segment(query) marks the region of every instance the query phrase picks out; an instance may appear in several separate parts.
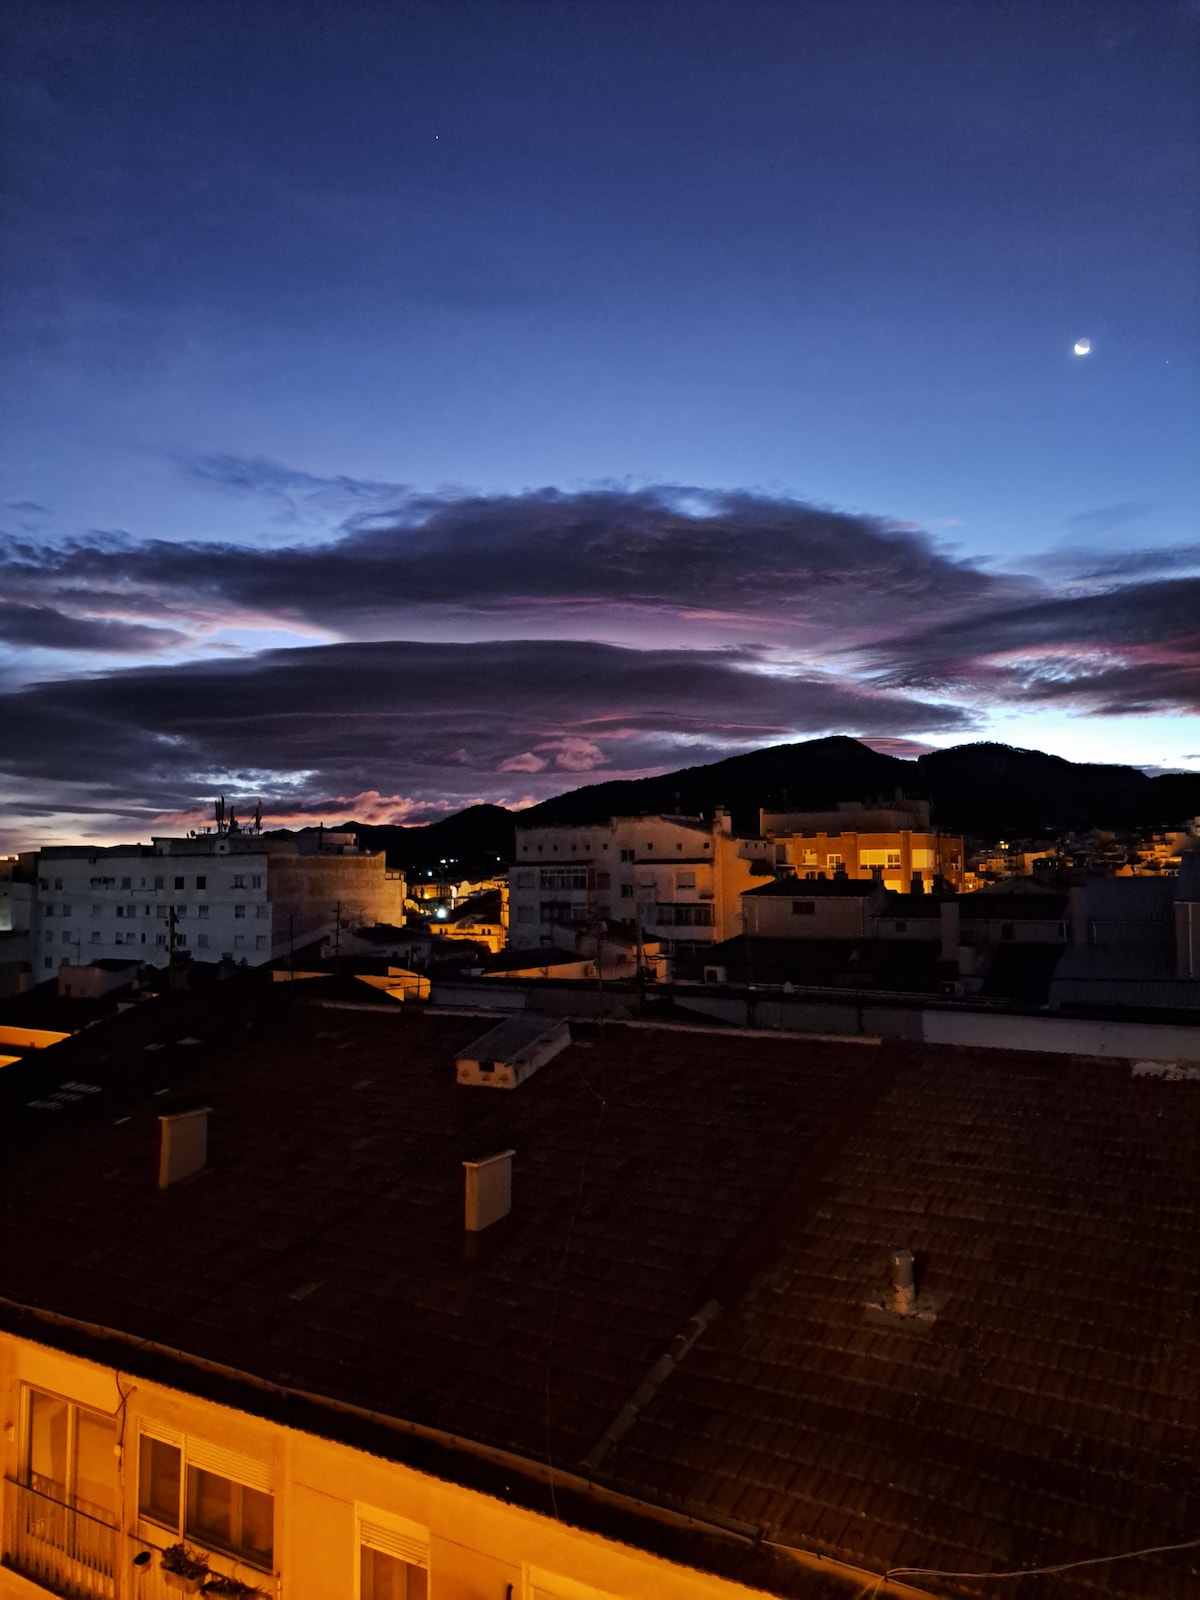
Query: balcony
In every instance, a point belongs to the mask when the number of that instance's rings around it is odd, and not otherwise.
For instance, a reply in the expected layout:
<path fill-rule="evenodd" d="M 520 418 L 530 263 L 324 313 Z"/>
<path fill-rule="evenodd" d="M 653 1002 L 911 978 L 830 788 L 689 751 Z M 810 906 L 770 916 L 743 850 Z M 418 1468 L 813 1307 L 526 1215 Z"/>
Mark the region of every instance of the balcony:
<path fill-rule="evenodd" d="M 7 1479 L 5 1484 L 3 1564 L 65 1600 L 115 1600 L 117 1592 L 116 1563 L 118 1532 L 112 1525 L 36 1490 Z"/>

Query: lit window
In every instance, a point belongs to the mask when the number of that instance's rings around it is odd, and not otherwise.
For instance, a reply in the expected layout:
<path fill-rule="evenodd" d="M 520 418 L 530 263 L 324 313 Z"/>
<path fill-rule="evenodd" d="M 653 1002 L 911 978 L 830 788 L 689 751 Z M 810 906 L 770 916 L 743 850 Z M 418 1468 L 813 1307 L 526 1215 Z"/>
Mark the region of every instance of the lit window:
<path fill-rule="evenodd" d="M 382 1513 L 369 1513 L 359 1518 L 359 1600 L 428 1600 L 429 1543 L 427 1531 L 405 1521 Z"/>
<path fill-rule="evenodd" d="M 274 1496 L 268 1489 L 270 1481 L 266 1467 L 247 1458 L 230 1459 L 231 1452 L 219 1452 L 224 1472 L 214 1470 L 216 1453 L 202 1441 L 178 1435 L 172 1440 L 142 1434 L 139 1452 L 139 1515 L 207 1549 L 221 1551 L 265 1571 L 272 1570 L 274 1550 Z"/>
<path fill-rule="evenodd" d="M 26 1391 L 27 1401 L 21 1481 L 33 1491 L 113 1525 L 116 1521 L 117 1501 L 115 1446 L 119 1437 L 115 1417 L 91 1411 L 59 1397 L 31 1389 Z"/>

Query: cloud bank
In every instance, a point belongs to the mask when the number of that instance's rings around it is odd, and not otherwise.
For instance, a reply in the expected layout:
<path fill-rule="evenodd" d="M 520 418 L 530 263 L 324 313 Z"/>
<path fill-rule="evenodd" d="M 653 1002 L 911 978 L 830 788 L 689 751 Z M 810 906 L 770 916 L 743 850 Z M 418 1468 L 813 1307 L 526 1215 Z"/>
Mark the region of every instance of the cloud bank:
<path fill-rule="evenodd" d="M 175 542 L 99 532 L 48 546 L 28 537 L 0 540 L 0 642 L 11 646 L 0 701 L 0 772 L 23 810 L 188 816 L 199 795 L 259 793 L 277 815 L 345 814 L 356 799 L 375 816 L 415 817 L 474 800 L 537 798 L 588 779 L 666 769 L 780 741 L 842 731 L 918 749 L 932 736 L 970 735 L 993 713 L 1040 706 L 1079 715 L 1192 715 L 1200 710 L 1200 578 L 1189 575 L 1196 550 L 1071 552 L 1049 576 L 1002 574 L 957 556 L 917 529 L 785 499 L 678 488 L 541 490 L 517 496 L 415 495 L 394 484 L 315 476 L 261 461 L 207 456 L 186 469 L 218 495 L 249 496 L 278 522 L 335 519 L 316 537 L 283 543 Z M 316 637 L 307 648 L 257 651 L 245 629 Z"/>

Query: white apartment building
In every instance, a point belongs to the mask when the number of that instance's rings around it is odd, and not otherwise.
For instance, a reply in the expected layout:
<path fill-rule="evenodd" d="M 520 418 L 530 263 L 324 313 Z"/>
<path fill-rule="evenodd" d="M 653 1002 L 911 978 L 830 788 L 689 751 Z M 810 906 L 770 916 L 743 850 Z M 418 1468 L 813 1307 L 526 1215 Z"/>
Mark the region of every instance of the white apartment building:
<path fill-rule="evenodd" d="M 644 938 L 660 941 L 668 952 L 690 953 L 742 932 L 740 894 L 774 875 L 770 848 L 762 839 L 734 837 L 728 815 L 721 809 L 711 825 L 700 819 L 669 816 L 619 818 L 587 827 L 557 826 L 517 830 L 516 861 L 509 875 L 509 943 L 519 949 L 554 940 L 556 928 L 600 921 L 635 925 Z"/>
<path fill-rule="evenodd" d="M 41 980 L 63 965 L 83 965 L 101 959 L 126 959 L 164 966 L 175 953 L 206 962 L 228 958 L 255 966 L 332 931 L 339 921 L 348 927 L 380 922 L 404 923 L 405 875 L 387 871 L 384 856 L 357 850 L 352 834 L 332 834 L 289 840 L 216 832 L 181 838 L 155 837 L 150 845 L 46 848 L 38 856 L 33 935 L 34 977 Z"/>

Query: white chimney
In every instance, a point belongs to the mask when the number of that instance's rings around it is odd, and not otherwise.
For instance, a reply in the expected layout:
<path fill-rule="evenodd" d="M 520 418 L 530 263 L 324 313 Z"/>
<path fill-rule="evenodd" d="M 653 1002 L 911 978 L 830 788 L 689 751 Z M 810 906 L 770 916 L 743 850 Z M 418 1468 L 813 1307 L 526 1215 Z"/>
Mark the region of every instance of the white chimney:
<path fill-rule="evenodd" d="M 913 1254 L 909 1249 L 897 1248 L 890 1252 L 892 1283 L 892 1309 L 900 1315 L 911 1315 L 916 1306 L 916 1295 Z"/>
<path fill-rule="evenodd" d="M 160 1143 L 158 1187 L 164 1189 L 197 1175 L 205 1169 L 207 1158 L 207 1119 L 211 1108 L 204 1107 L 193 1110 L 160 1116 Z"/>
<path fill-rule="evenodd" d="M 512 1205 L 512 1162 L 516 1151 L 509 1149 L 477 1161 L 464 1161 L 465 1181 L 465 1228 L 470 1233 L 481 1232 L 510 1214 Z"/>

